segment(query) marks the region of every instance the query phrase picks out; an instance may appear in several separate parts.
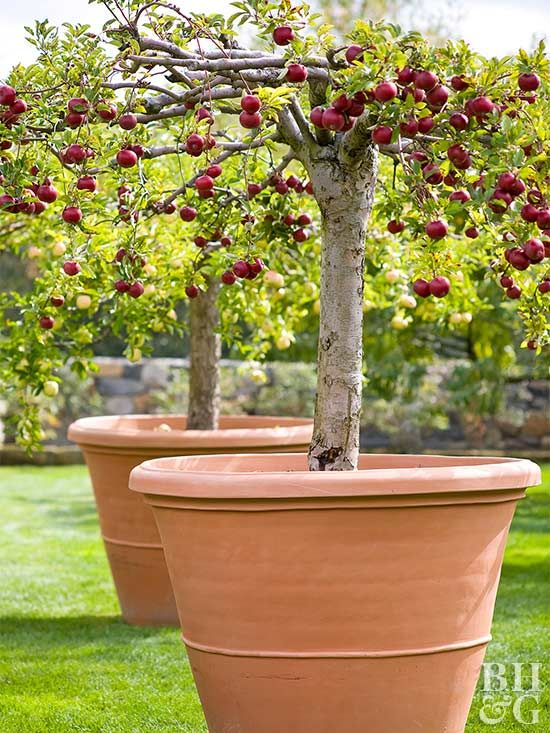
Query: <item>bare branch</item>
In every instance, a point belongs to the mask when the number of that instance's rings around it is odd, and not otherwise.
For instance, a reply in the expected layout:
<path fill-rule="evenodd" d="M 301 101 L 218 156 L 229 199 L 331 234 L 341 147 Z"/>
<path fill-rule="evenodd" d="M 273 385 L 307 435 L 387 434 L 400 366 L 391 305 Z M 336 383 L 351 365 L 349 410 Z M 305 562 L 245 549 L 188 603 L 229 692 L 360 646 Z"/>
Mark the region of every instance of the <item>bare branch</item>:
<path fill-rule="evenodd" d="M 281 137 L 289 146 L 292 150 L 296 158 L 308 169 L 310 163 L 312 150 L 310 145 L 306 143 L 296 120 L 293 115 L 289 106 L 286 106 L 278 112 L 278 127 Z"/>
<path fill-rule="evenodd" d="M 133 89 L 145 89 L 159 92 L 163 96 L 168 97 L 167 103 L 171 103 L 174 101 L 181 101 L 181 95 L 168 89 L 143 81 L 136 81 L 134 82 L 106 82 L 102 84 L 102 87 L 107 89 L 116 90 L 128 88 Z"/>
<path fill-rule="evenodd" d="M 317 144 L 311 132 L 310 126 L 296 97 L 292 97 L 290 106 L 292 113 L 305 142 L 310 146 L 316 146 Z"/>
<path fill-rule="evenodd" d="M 167 68 L 182 67 L 191 72 L 200 72 L 219 73 L 225 76 L 230 72 L 235 73 L 249 71 L 284 69 L 286 65 L 286 58 L 276 56 L 267 56 L 237 59 L 223 58 L 216 59 L 198 58 L 185 59 L 165 56 L 149 56 L 131 55 L 127 58 L 135 64 L 148 66 L 159 65 Z M 322 79 L 328 79 L 328 72 L 318 64 L 312 64 L 308 71 L 309 75 L 313 78 Z"/>
<path fill-rule="evenodd" d="M 176 44 L 159 39 L 149 38 L 140 38 L 139 42 L 140 48 L 143 51 L 151 50 L 154 51 L 161 51 L 182 59 L 190 59 L 197 58 L 196 54 L 183 49 Z"/>
<path fill-rule="evenodd" d="M 140 114 L 136 115 L 137 119 L 139 123 L 146 123 L 157 120 L 174 118 L 177 117 L 185 116 L 189 111 L 185 105 L 179 105 L 177 106 L 171 107 L 155 113 L 145 114 Z"/>

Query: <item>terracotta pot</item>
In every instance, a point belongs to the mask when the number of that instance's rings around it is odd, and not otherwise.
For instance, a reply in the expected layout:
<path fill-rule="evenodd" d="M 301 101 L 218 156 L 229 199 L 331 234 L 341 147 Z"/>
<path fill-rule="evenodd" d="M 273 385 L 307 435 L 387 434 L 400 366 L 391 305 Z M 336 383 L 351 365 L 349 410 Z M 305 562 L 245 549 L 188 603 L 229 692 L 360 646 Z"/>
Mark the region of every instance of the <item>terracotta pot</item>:
<path fill-rule="evenodd" d="M 169 415 L 134 415 L 84 418 L 73 423 L 69 430 L 69 438 L 78 443 L 84 454 L 90 473 L 96 499 L 102 533 L 124 620 L 135 625 L 178 625 L 177 612 L 158 532 L 151 510 L 140 497 L 128 490 L 129 471 L 145 460 L 162 456 L 241 452 L 280 452 L 305 450 L 311 438 L 312 422 L 304 419 L 252 416 L 222 417 L 218 431 L 185 431 L 185 417 Z"/>
<path fill-rule="evenodd" d="M 358 472 L 308 473 L 303 455 L 167 458 L 146 462 L 131 473 L 130 488 L 143 494 L 155 513 L 175 593 L 184 638 L 210 733 L 412 733 L 462 733 L 487 645 L 506 538 L 517 501 L 524 497 L 524 487 L 540 482 L 539 467 L 523 459 L 363 455 Z"/>

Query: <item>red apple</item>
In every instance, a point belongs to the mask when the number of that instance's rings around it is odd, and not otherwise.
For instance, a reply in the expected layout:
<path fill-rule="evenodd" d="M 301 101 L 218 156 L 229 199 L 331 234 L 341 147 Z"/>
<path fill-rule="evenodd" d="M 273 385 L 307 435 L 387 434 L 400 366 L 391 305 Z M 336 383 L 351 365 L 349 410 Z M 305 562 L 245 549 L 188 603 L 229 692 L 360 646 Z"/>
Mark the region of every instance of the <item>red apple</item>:
<path fill-rule="evenodd" d="M 80 97 L 82 98 L 71 98 L 67 105 L 69 112 L 75 112 L 81 114 L 86 114 L 90 108 L 90 104 L 87 99 Z"/>
<path fill-rule="evenodd" d="M 276 28 L 273 32 L 273 39 L 276 45 L 281 46 L 285 46 L 289 44 L 295 38 L 295 34 L 290 26 L 281 26 Z"/>
<path fill-rule="evenodd" d="M 70 164 L 75 164 L 83 162 L 87 157 L 87 152 L 81 145 L 77 144 L 71 144 L 63 151 L 62 156 L 65 163 Z"/>
<path fill-rule="evenodd" d="M 439 110 L 447 103 L 450 94 L 450 90 L 446 86 L 442 85 L 437 85 L 431 90 L 427 93 L 426 100 L 430 106 Z"/>
<path fill-rule="evenodd" d="M 432 72 L 426 70 L 417 72 L 414 81 L 414 85 L 419 89 L 426 91 L 428 91 L 434 88 L 438 82 L 438 77 Z"/>
<path fill-rule="evenodd" d="M 75 261 L 66 261 L 63 265 L 63 270 L 65 274 L 72 277 L 77 275 L 81 270 L 80 265 Z"/>
<path fill-rule="evenodd" d="M 191 156 L 197 157 L 201 155 L 205 147 L 205 141 L 204 137 L 196 133 L 193 133 L 187 138 L 186 143 L 186 150 Z"/>
<path fill-rule="evenodd" d="M 464 203 L 470 200 L 471 198 L 470 194 L 464 189 L 455 191 L 450 195 L 449 200 L 452 201 L 457 201 L 461 203 Z"/>
<path fill-rule="evenodd" d="M 257 112 L 261 109 L 261 102 L 260 98 L 254 95 L 247 94 L 241 98 L 240 103 L 242 110 L 250 114 L 253 114 Z"/>
<path fill-rule="evenodd" d="M 216 178 L 222 175 L 223 170 L 222 167 L 218 164 L 213 164 L 208 167 L 206 171 L 206 175 L 210 176 L 212 178 Z"/>
<path fill-rule="evenodd" d="M 435 297 L 440 298 L 445 297 L 449 293 L 451 286 L 450 281 L 445 277 L 441 276 L 437 276 L 430 281 L 429 286 L 430 294 Z"/>
<path fill-rule="evenodd" d="M 80 208 L 73 206 L 67 206 L 62 213 L 62 217 L 65 222 L 71 224 L 75 225 L 79 223 L 82 219 L 82 212 Z"/>
<path fill-rule="evenodd" d="M 50 316 L 42 316 L 39 320 L 39 324 L 42 329 L 49 330 L 53 329 L 55 323 L 54 319 Z"/>
<path fill-rule="evenodd" d="M 471 101 L 471 107 L 474 114 L 481 117 L 491 113 L 495 108 L 494 103 L 486 96 L 480 96 Z"/>
<path fill-rule="evenodd" d="M 287 68 L 287 72 L 286 77 L 287 81 L 291 83 L 298 83 L 305 82 L 308 77 L 308 71 L 306 67 L 301 64 L 293 63 L 295 64 L 290 64 Z"/>
<path fill-rule="evenodd" d="M 413 284 L 413 291 L 418 295 L 423 298 L 429 297 L 431 293 L 429 283 L 424 279 L 417 279 Z"/>
<path fill-rule="evenodd" d="M 451 80 L 451 85 L 454 90 L 458 92 L 463 91 L 469 87 L 469 83 L 465 81 L 462 75 L 454 75 Z"/>
<path fill-rule="evenodd" d="M 415 76 L 415 72 L 409 67 L 405 67 L 397 72 L 397 82 L 403 86 L 410 84 L 414 81 Z"/>
<path fill-rule="evenodd" d="M 86 115 L 80 114 L 76 112 L 71 112 L 66 115 L 65 119 L 65 123 L 69 128 L 75 129 L 82 125 L 86 120 Z"/>
<path fill-rule="evenodd" d="M 397 97 L 398 91 L 397 86 L 392 82 L 385 81 L 381 83 L 375 88 L 374 92 L 374 96 L 377 101 L 384 103 L 388 102 L 392 100 Z"/>
<path fill-rule="evenodd" d="M 97 187 L 97 182 L 94 176 L 86 175 L 79 178 L 77 182 L 77 190 L 84 190 L 92 192 L 96 192 L 95 191 Z"/>
<path fill-rule="evenodd" d="M 523 246 L 523 251 L 528 258 L 532 263 L 537 263 L 542 261 L 545 257 L 545 250 L 544 245 L 540 239 L 534 238 L 530 238 Z"/>
<path fill-rule="evenodd" d="M 539 213 L 539 209 L 532 204 L 528 203 L 523 206 L 520 212 L 521 217 L 526 221 L 532 223 L 537 221 Z"/>
<path fill-rule="evenodd" d="M 253 198 L 260 193 L 261 193 L 262 189 L 261 184 L 251 183 L 247 185 L 247 190 L 248 198 L 251 199 Z"/>
<path fill-rule="evenodd" d="M 322 107 L 316 107 L 311 110 L 310 119 L 314 126 L 318 128 L 323 128 L 323 115 L 326 110 Z"/>
<path fill-rule="evenodd" d="M 2 85 L 4 86 L 0 86 L 0 105 L 6 106 L 10 106 L 15 102 L 16 98 L 16 91 L 12 87 L 7 85 Z"/>
<path fill-rule="evenodd" d="M 372 132 L 372 138 L 374 142 L 378 145 L 386 145 L 390 143 L 392 138 L 393 131 L 391 127 L 387 126 L 377 126 Z"/>
<path fill-rule="evenodd" d="M 126 281 L 121 279 L 115 282 L 114 286 L 117 291 L 121 293 L 125 293 L 129 291 L 130 285 L 131 284 Z"/>
<path fill-rule="evenodd" d="M 115 104 L 111 102 L 101 101 L 96 104 L 95 109 L 97 114 L 102 120 L 110 122 L 116 118 L 118 112 L 118 108 Z"/>
<path fill-rule="evenodd" d="M 390 233 L 395 234 L 402 232 L 405 228 L 405 222 L 394 220 L 389 221 L 387 225 L 387 229 Z"/>
<path fill-rule="evenodd" d="M 518 79 L 518 85 L 521 90 L 525 92 L 530 92 L 535 91 L 539 88 L 540 84 L 540 80 L 537 74 L 533 73 L 522 73 Z"/>
<path fill-rule="evenodd" d="M 236 281 L 236 276 L 232 271 L 228 270 L 227 270 L 222 273 L 221 278 L 220 278 L 222 283 L 226 285 L 233 285 Z"/>
<path fill-rule="evenodd" d="M 427 182 L 433 185 L 439 185 L 443 180 L 443 174 L 438 166 L 434 163 L 427 163 L 422 169 L 423 176 L 426 181 Z"/>
<path fill-rule="evenodd" d="M 514 248 L 509 251 L 508 260 L 513 267 L 518 270 L 525 270 L 529 267 L 530 263 L 529 259 L 522 249 Z"/>
<path fill-rule="evenodd" d="M 197 178 L 195 182 L 195 187 L 200 191 L 211 190 L 214 186 L 214 182 L 213 178 L 208 175 L 202 175 Z"/>
<path fill-rule="evenodd" d="M 258 112 L 251 114 L 244 111 L 240 113 L 239 119 L 241 126 L 247 129 L 253 129 L 257 128 L 261 126 L 263 120 L 262 115 Z"/>
<path fill-rule="evenodd" d="M 363 48 L 358 45 L 354 44 L 349 46 L 346 50 L 345 55 L 346 60 L 350 64 L 357 60 L 358 61 L 362 61 Z"/>
<path fill-rule="evenodd" d="M 192 284 L 185 288 L 185 292 L 188 298 L 193 299 L 197 298 L 200 293 L 199 289 L 196 285 Z"/>
<path fill-rule="evenodd" d="M 402 136 L 412 138 L 418 133 L 419 129 L 419 122 L 415 118 L 411 117 L 407 121 L 400 123 L 400 132 Z"/>
<path fill-rule="evenodd" d="M 455 112 L 449 116 L 449 123 L 452 127 L 458 131 L 464 131 L 467 127 L 469 123 L 469 119 L 467 115 L 459 112 Z"/>
<path fill-rule="evenodd" d="M 143 285 L 140 281 L 134 281 L 129 287 L 127 291 L 130 296 L 135 299 L 140 298 L 143 294 L 145 289 Z"/>
<path fill-rule="evenodd" d="M 323 113 L 322 120 L 322 124 L 324 128 L 333 131 L 341 131 L 345 124 L 345 118 L 343 114 L 332 107 L 330 107 Z"/>
<path fill-rule="evenodd" d="M 126 168 L 130 168 L 136 166 L 138 161 L 138 157 L 135 152 L 129 149 L 123 149 L 117 153 L 116 158 L 117 162 L 121 167 Z"/>
<path fill-rule="evenodd" d="M 428 223 L 425 228 L 426 233 L 430 238 L 435 240 L 440 239 L 444 237 L 448 234 L 448 226 L 444 221 L 440 220 L 435 220 Z"/>
<path fill-rule="evenodd" d="M 41 184 L 36 191 L 36 195 L 39 200 L 46 203 L 51 203 L 55 202 L 58 197 L 58 192 L 52 184 Z"/>
<path fill-rule="evenodd" d="M 129 131 L 133 129 L 137 126 L 138 122 L 136 115 L 129 113 L 124 113 L 119 119 L 119 124 L 122 129 Z"/>
<path fill-rule="evenodd" d="M 427 134 L 431 131 L 435 124 L 435 122 L 433 118 L 429 116 L 418 119 L 418 131 L 422 134 Z"/>
<path fill-rule="evenodd" d="M 309 230 L 300 228 L 293 233 L 293 237 L 296 242 L 302 243 L 308 240 L 310 236 Z"/>
<path fill-rule="evenodd" d="M 240 261 L 235 262 L 233 266 L 233 272 L 237 277 L 242 278 L 246 278 L 250 272 L 250 268 L 248 263 L 242 260 L 238 260 Z"/>

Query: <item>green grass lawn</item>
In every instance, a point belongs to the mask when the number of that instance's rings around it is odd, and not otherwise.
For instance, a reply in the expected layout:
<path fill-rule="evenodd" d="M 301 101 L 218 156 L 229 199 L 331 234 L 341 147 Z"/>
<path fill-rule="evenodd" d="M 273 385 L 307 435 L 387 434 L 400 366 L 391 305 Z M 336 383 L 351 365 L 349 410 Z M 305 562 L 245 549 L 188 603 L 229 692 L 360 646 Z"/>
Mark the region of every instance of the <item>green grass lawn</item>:
<path fill-rule="evenodd" d="M 52 468 L 0 468 L 0 555 L 2 563 L 0 573 L 0 733 L 206 733 L 206 728 L 178 631 L 133 628 L 122 623 L 98 530 L 95 509 L 85 467 Z M 546 683 L 550 661 L 550 465 L 545 466 L 545 488 L 532 490 L 529 499 L 520 505 L 508 545 L 488 662 L 545 662 L 541 676 Z M 541 697 L 539 724 L 526 726 L 516 722 L 508 708 L 504 721 L 493 727 L 479 721 L 480 691 L 477 695 L 466 733 L 507 733 L 531 730 L 540 733 L 550 732 L 550 694 L 547 686 Z"/>

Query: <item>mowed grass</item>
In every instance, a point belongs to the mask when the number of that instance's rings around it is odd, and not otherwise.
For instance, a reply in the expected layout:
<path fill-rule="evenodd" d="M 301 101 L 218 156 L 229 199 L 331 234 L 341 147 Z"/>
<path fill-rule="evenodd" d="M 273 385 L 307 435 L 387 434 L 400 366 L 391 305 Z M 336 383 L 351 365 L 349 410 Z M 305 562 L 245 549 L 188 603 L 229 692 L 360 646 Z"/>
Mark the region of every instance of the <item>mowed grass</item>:
<path fill-rule="evenodd" d="M 190 669 L 177 630 L 133 628 L 122 623 L 98 529 L 96 513 L 85 467 L 34 468 L 5 468 L 0 468 L 0 733 L 207 733 Z M 531 490 L 529 498 L 519 506 L 507 550 L 488 662 L 543 662 L 542 679 L 546 683 L 550 661 L 550 464 L 545 471 L 545 487 Z M 502 722 L 492 727 L 479 720 L 482 692 L 478 691 L 466 733 L 512 733 L 528 730 L 544 733 L 550 730 L 550 696 L 547 689 L 541 694 L 539 724 L 526 726 L 516 721 L 509 707 Z"/>

